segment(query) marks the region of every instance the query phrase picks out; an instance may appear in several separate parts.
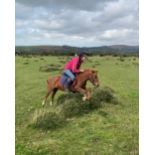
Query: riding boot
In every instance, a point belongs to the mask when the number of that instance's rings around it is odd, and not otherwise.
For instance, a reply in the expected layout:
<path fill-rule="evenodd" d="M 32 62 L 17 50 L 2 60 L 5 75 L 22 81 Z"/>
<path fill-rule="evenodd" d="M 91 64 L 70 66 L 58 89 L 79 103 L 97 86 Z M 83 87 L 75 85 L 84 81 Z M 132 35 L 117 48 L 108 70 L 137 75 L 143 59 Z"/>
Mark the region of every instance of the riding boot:
<path fill-rule="evenodd" d="M 69 77 L 69 79 L 67 79 L 65 85 L 64 84 L 65 90 L 66 91 L 68 91 L 66 92 L 70 91 L 70 88 L 72 81 Z"/>

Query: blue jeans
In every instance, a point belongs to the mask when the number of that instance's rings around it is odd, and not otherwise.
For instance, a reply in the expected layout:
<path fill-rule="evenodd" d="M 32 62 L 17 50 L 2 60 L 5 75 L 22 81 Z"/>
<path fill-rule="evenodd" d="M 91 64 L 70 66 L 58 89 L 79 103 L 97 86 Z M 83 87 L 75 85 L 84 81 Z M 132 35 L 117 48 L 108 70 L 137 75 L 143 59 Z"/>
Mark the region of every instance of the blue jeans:
<path fill-rule="evenodd" d="M 71 77 L 72 82 L 75 78 L 74 72 L 73 74 L 70 70 L 69 70 L 64 70 L 64 74 L 68 76 L 70 79 Z"/>
<path fill-rule="evenodd" d="M 73 73 L 69 70 L 64 70 L 64 74 L 68 77 L 66 81 L 65 82 L 64 86 L 65 88 L 69 88 L 70 85 L 73 80 L 74 82 L 75 77 L 74 73 Z"/>

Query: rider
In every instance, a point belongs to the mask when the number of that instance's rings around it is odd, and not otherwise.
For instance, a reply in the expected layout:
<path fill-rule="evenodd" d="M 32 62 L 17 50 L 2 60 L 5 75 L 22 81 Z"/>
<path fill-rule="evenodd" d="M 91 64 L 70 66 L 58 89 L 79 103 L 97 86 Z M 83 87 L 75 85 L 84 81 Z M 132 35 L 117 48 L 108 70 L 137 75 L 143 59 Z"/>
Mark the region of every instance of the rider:
<path fill-rule="evenodd" d="M 69 89 L 69 87 L 74 80 L 77 74 L 84 71 L 85 70 L 81 70 L 80 67 L 83 62 L 85 62 L 86 58 L 86 53 L 83 52 L 81 53 L 77 56 L 73 57 L 69 62 L 67 62 L 64 68 L 64 72 L 63 73 L 68 76 L 68 78 L 64 85 L 66 91 L 67 90 Z"/>

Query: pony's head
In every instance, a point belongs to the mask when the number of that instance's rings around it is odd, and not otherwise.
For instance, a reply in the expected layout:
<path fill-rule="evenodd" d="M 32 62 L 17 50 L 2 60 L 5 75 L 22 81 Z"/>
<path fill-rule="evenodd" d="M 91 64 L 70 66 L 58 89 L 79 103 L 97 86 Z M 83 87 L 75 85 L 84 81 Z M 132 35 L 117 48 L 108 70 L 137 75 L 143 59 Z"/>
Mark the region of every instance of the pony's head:
<path fill-rule="evenodd" d="M 90 70 L 86 70 L 84 71 L 88 72 L 88 76 L 90 81 L 94 86 L 98 87 L 99 86 L 99 82 L 98 75 L 97 76 L 98 71 L 93 69 L 88 69 Z"/>

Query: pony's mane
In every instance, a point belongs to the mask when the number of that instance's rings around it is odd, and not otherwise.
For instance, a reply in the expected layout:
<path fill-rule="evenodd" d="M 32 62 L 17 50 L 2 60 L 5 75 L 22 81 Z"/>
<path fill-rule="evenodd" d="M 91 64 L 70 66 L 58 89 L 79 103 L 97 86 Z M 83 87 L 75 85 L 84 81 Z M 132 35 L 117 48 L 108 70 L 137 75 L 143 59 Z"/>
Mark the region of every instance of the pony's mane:
<path fill-rule="evenodd" d="M 96 70 L 92 69 L 84 69 L 84 72 L 79 73 L 78 75 L 89 73 L 98 72 Z"/>
<path fill-rule="evenodd" d="M 84 72 L 97 72 L 97 70 L 93 69 L 84 69 Z"/>

